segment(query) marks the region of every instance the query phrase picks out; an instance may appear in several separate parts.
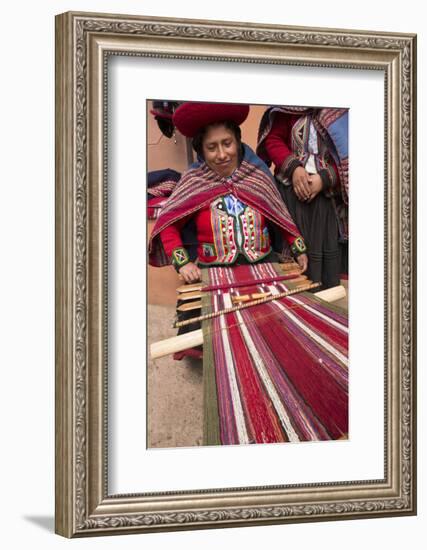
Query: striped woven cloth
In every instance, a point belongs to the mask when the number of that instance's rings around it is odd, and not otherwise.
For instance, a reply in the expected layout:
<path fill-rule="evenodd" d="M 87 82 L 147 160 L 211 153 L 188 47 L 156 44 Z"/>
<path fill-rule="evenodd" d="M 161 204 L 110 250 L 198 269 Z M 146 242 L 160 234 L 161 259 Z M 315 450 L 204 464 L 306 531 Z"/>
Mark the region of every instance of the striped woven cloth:
<path fill-rule="evenodd" d="M 205 445 L 217 445 L 345 439 L 348 434 L 348 318 L 342 310 L 306 292 L 217 317 L 203 322 L 204 346 Z M 231 307 L 233 296 L 263 292 L 279 293 L 294 287 L 291 281 L 268 281 L 281 272 L 275 264 L 265 264 L 243 265 L 230 268 L 216 267 L 203 271 L 204 283 L 211 285 L 229 285 L 229 288 L 213 291 L 203 298 L 203 312 Z M 263 284 L 232 287 L 235 282 L 264 279 Z"/>

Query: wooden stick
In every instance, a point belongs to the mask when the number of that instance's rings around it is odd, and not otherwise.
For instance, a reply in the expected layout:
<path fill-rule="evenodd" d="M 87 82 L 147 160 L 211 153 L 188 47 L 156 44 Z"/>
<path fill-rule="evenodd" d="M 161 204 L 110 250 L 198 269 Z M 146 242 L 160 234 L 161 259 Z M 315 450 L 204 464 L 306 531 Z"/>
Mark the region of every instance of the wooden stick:
<path fill-rule="evenodd" d="M 189 325 L 195 322 L 211 319 L 219 316 L 223 314 L 231 313 L 243 309 L 254 306 L 263 304 L 267 302 L 286 297 L 321 286 L 321 283 L 312 283 L 307 285 L 294 289 L 256 300 L 248 302 L 222 310 L 214 312 L 184 321 L 175 322 L 174 327 L 177 328 Z"/>
<path fill-rule="evenodd" d="M 343 285 L 339 285 L 316 293 L 314 295 L 328 302 L 333 302 L 342 298 L 346 297 L 346 291 Z"/>
<path fill-rule="evenodd" d="M 346 288 L 342 285 L 338 285 L 338 286 L 314 293 L 316 296 L 328 302 L 332 302 L 340 299 L 346 297 Z M 191 292 L 180 295 L 179 300 L 183 301 L 197 299 L 202 297 L 201 292 Z M 263 293 L 259 295 L 254 294 L 248 295 L 233 296 L 232 298 L 234 302 L 245 301 L 249 301 L 249 298 L 256 299 L 263 297 Z M 309 285 L 311 282 L 305 275 L 291 281 L 294 282 L 304 282 Z M 193 309 L 198 309 L 195 307 L 190 307 L 192 304 L 184 304 L 176 309 L 181 311 Z M 180 309 L 181 306 L 184 309 Z"/>
<path fill-rule="evenodd" d="M 152 359 L 158 358 L 167 355 L 203 344 L 203 337 L 202 328 L 194 331 L 190 332 L 151 344 L 150 349 L 150 354 Z"/>
<path fill-rule="evenodd" d="M 180 294 L 179 293 L 178 300 L 182 301 L 186 301 L 196 299 L 198 299 L 202 297 L 202 295 L 200 291 L 191 291 L 193 292 L 188 292 Z"/>
<path fill-rule="evenodd" d="M 197 301 L 185 303 L 177 307 L 177 311 L 183 312 L 185 311 L 189 311 L 197 309 L 201 309 L 202 305 L 201 299 L 200 301 Z"/>
<path fill-rule="evenodd" d="M 150 347 L 150 354 L 153 359 L 168 355 L 192 347 L 203 344 L 203 337 L 202 330 L 198 328 L 198 330 L 154 343 Z M 344 290 L 344 297 L 345 295 L 345 289 L 341 286 L 331 288 L 314 294 L 315 296 L 319 296 L 325 301 L 330 302 L 331 296 L 333 298 L 339 294 L 341 298 Z M 191 339 L 188 335 L 192 335 Z"/>
<path fill-rule="evenodd" d="M 193 291 L 191 292 L 186 292 L 179 294 L 178 299 L 180 301 L 187 301 L 201 299 L 202 295 L 201 291 Z M 249 299 L 257 299 L 263 297 L 263 294 L 260 293 L 259 297 L 257 294 L 247 295 L 233 296 L 233 300 L 238 301 L 249 301 Z M 292 280 L 292 283 L 298 283 L 303 282 L 307 284 L 311 283 L 313 281 L 308 280 L 306 276 L 301 276 Z"/>
<path fill-rule="evenodd" d="M 232 296 L 232 300 L 234 304 L 235 303 L 247 302 L 251 300 L 255 300 L 266 297 L 271 295 L 271 292 L 267 292 L 265 293 L 258 293 L 242 295 Z"/>
<path fill-rule="evenodd" d="M 284 272 L 287 273 L 287 272 L 300 269 L 300 266 L 295 262 L 287 262 L 289 263 L 279 264 L 279 268 Z"/>
<path fill-rule="evenodd" d="M 196 291 L 201 291 L 203 285 L 201 282 L 197 282 L 197 283 L 181 285 L 182 286 L 177 287 L 177 293 L 184 293 Z"/>
<path fill-rule="evenodd" d="M 300 268 L 299 264 L 294 261 L 289 261 L 291 262 L 282 263 L 278 264 L 281 271 L 285 273 L 287 273 L 291 271 L 296 271 L 300 270 Z M 182 275 L 178 275 L 179 280 L 183 281 L 183 279 Z M 188 286 L 192 286 L 190 285 L 183 285 L 183 287 Z M 197 285 L 200 283 L 194 283 Z"/>
<path fill-rule="evenodd" d="M 333 288 L 318 292 L 315 295 L 328 302 L 332 302 L 345 297 L 346 293 L 345 288 L 340 285 Z M 247 302 L 268 296 L 272 293 L 267 292 L 265 293 L 258 293 L 232 296 L 232 303 Z M 181 312 L 195 310 L 201 308 L 202 304 L 201 300 L 185 303 L 184 303 L 177 307 L 177 310 Z M 201 293 L 193 292 L 191 293 L 187 293 L 179 297 L 180 301 L 193 300 L 203 297 Z M 308 280 L 306 276 L 301 276 L 292 282 L 300 282 L 305 281 L 307 285 L 313 281 Z"/>
<path fill-rule="evenodd" d="M 296 282 L 307 279 L 307 275 L 301 275 L 300 269 L 292 272 L 288 272 L 283 275 L 278 275 L 268 280 L 266 284 L 270 284 L 273 282 L 285 281 Z M 177 292 L 180 294 L 192 292 L 197 291 L 204 291 L 209 290 L 211 285 L 205 285 L 199 281 L 198 283 L 188 284 L 177 287 Z M 226 287 L 220 288 L 222 290 L 226 290 L 226 288 L 232 288 L 256 286 L 263 284 L 263 279 L 256 279 L 258 280 L 241 281 L 237 281 L 233 283 Z"/>

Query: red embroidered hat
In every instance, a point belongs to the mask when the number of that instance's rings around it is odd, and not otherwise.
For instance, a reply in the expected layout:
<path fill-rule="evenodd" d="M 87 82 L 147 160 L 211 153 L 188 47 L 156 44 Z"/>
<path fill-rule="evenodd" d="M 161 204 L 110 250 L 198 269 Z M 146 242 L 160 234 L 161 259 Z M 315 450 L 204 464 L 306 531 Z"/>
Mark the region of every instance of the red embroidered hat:
<path fill-rule="evenodd" d="M 200 129 L 209 124 L 226 121 L 233 121 L 238 125 L 242 124 L 247 117 L 249 112 L 249 106 L 244 104 L 207 103 L 193 102 L 186 102 L 178 107 L 173 116 L 173 122 L 177 129 L 186 137 L 194 137 Z"/>

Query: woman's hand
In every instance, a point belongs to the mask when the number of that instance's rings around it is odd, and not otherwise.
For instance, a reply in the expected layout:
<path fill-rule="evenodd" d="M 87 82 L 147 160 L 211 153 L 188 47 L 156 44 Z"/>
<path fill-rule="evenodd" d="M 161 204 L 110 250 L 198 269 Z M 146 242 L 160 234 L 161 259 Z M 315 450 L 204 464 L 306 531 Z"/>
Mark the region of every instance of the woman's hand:
<path fill-rule="evenodd" d="M 306 253 L 298 255 L 296 259 L 296 260 L 301 269 L 301 274 L 305 272 L 307 270 L 308 266 L 308 257 Z"/>
<path fill-rule="evenodd" d="M 192 262 L 190 262 L 185 265 L 179 269 L 179 273 L 182 277 L 185 283 L 195 283 L 201 279 L 201 271 L 199 267 Z"/>
<path fill-rule="evenodd" d="M 311 202 L 317 195 L 321 190 L 322 192 L 323 185 L 322 180 L 319 174 L 313 174 L 308 177 L 309 186 L 310 190 L 310 197 L 307 202 Z"/>
<path fill-rule="evenodd" d="M 297 197 L 301 201 L 307 201 L 310 197 L 310 186 L 308 173 L 306 171 L 303 167 L 299 166 L 294 171 L 292 177 L 292 183 L 294 191 Z"/>

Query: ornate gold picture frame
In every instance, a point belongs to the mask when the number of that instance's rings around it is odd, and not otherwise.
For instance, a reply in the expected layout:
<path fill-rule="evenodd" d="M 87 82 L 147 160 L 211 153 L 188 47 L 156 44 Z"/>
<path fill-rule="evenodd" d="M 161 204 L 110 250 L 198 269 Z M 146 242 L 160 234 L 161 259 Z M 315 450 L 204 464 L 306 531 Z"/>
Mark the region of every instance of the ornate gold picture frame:
<path fill-rule="evenodd" d="M 81 13 L 66 13 L 56 17 L 56 532 L 67 537 L 255 525 L 293 522 L 409 515 L 416 514 L 416 375 L 415 368 L 416 339 L 415 326 L 416 304 L 416 184 L 416 39 L 415 35 L 260 25 L 254 24 Z M 376 71 L 384 75 L 384 257 L 384 357 L 384 401 L 384 476 L 378 479 L 355 480 L 210 489 L 208 476 L 205 488 L 122 494 L 110 494 L 108 477 L 108 283 L 106 275 L 108 267 L 107 181 L 108 175 L 108 60 L 113 56 L 138 56 L 142 58 L 197 60 L 210 64 L 220 61 L 254 66 L 272 65 Z"/>

